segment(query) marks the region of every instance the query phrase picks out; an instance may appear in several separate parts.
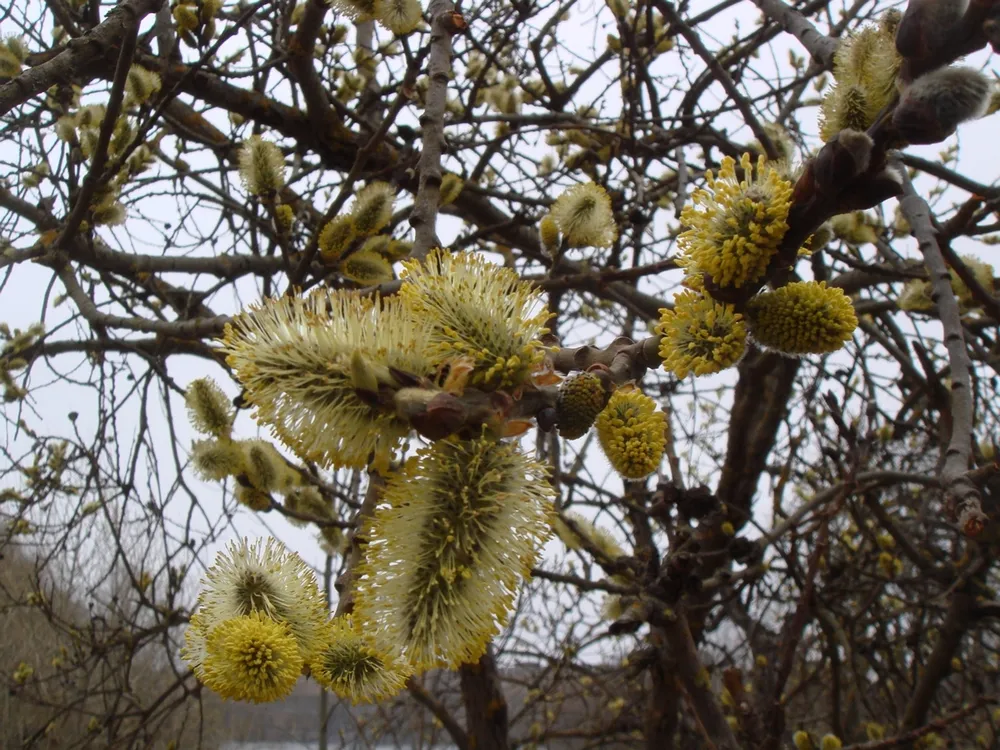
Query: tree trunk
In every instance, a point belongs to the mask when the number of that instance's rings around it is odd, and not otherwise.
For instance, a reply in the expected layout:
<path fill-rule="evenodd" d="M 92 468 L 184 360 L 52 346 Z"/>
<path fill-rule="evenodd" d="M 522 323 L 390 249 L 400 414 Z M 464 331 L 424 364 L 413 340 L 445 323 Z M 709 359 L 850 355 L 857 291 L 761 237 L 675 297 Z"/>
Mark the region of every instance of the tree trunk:
<path fill-rule="evenodd" d="M 466 715 L 467 733 L 470 750 L 508 750 L 508 738 L 507 734 L 508 712 L 491 646 L 476 664 L 465 664 L 460 668 L 461 688 Z"/>

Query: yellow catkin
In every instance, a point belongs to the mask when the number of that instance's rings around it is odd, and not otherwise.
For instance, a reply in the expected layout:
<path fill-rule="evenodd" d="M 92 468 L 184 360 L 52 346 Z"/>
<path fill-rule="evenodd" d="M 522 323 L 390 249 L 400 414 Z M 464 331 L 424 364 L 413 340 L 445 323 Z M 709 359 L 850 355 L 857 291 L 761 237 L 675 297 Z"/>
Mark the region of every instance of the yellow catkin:
<path fill-rule="evenodd" d="M 367 237 L 383 229 L 391 221 L 395 197 L 395 190 L 390 184 L 383 182 L 372 182 L 363 188 L 356 194 L 351 213 L 355 230 L 359 236 Z"/>
<path fill-rule="evenodd" d="M 664 369 L 682 378 L 692 373 L 698 376 L 715 373 L 732 366 L 740 360 L 746 348 L 747 329 L 742 315 L 736 312 L 732 305 L 719 302 L 703 293 L 687 290 L 675 296 L 673 309 L 660 309 L 661 319 L 655 330 L 661 337 L 659 352 Z"/>
<path fill-rule="evenodd" d="M 391 264 L 385 257 L 377 253 L 362 249 L 351 254 L 340 263 L 339 268 L 340 273 L 346 278 L 357 283 L 367 285 L 375 285 L 393 279 L 393 274 Z"/>
<path fill-rule="evenodd" d="M 239 152 L 239 169 L 245 187 L 251 195 L 264 197 L 271 196 L 283 187 L 285 180 L 285 171 L 284 158 L 278 146 L 258 135 L 254 135 L 245 141 Z"/>
<path fill-rule="evenodd" d="M 521 578 L 529 573 L 549 532 L 552 490 L 545 478 L 546 470 L 512 444 L 495 442 L 486 437 L 473 441 L 441 440 L 418 452 L 399 473 L 391 476 L 383 493 L 384 503 L 375 511 L 355 596 L 355 616 L 366 632 L 371 631 L 419 671 L 440 666 L 452 668 L 478 659 L 509 616 Z"/>
<path fill-rule="evenodd" d="M 656 403 L 637 389 L 620 389 L 613 394 L 607 406 L 598 417 L 595 425 L 602 448 L 613 468 L 626 479 L 639 480 L 657 470 L 665 450 L 667 423 L 665 413 L 656 410 Z"/>
<path fill-rule="evenodd" d="M 427 352 L 431 321 L 414 314 L 398 297 L 380 299 L 340 290 L 319 290 L 305 298 L 285 296 L 266 301 L 235 317 L 226 327 L 221 349 L 245 389 L 246 401 L 254 406 L 258 420 L 271 426 L 282 442 L 303 457 L 329 465 L 363 467 L 372 459 L 385 463 L 397 445 L 410 433 L 409 423 L 359 397 L 352 375 L 351 363 L 357 353 L 382 371 L 392 368 L 421 377 L 432 375 L 437 363 Z"/>
<path fill-rule="evenodd" d="M 539 337 L 548 331 L 544 326 L 549 317 L 538 289 L 520 279 L 515 270 L 491 263 L 475 253 L 453 253 L 435 248 L 422 263 L 414 260 L 404 262 L 404 282 L 399 295 L 416 316 L 433 325 L 429 351 L 442 362 L 457 357 L 468 358 L 474 365 L 470 383 L 489 389 L 518 385 L 525 381 L 544 357 Z"/>
<path fill-rule="evenodd" d="M 224 698 L 259 703 L 277 701 L 290 694 L 301 672 L 303 661 L 295 641 L 285 624 L 274 621 L 258 612 L 249 615 L 233 618 L 219 624 L 208 633 L 204 663 L 204 684 Z"/>
<path fill-rule="evenodd" d="M 586 434 L 593 425 L 597 416 L 607 404 L 611 391 L 600 377 L 590 372 L 574 373 L 561 383 L 556 406 L 557 422 L 560 436 L 566 439 L 576 439 Z"/>
<path fill-rule="evenodd" d="M 858 323 L 852 303 L 840 288 L 826 286 L 825 282 L 794 282 L 773 291 L 760 294 L 753 298 L 748 307 L 751 333 L 761 345 L 789 355 L 822 354 L 838 350 L 849 340 Z"/>
<path fill-rule="evenodd" d="M 328 628 L 324 646 L 310 664 L 312 677 L 320 684 L 340 697 L 357 703 L 374 703 L 396 695 L 405 687 L 406 681 L 412 671 L 408 664 L 399 660 L 370 633 L 366 633 L 353 624 L 351 616 L 337 618 L 331 622 Z"/>
<path fill-rule="evenodd" d="M 232 403 L 219 386 L 210 378 L 202 378 L 191 382 L 185 393 L 185 401 L 191 423 L 199 432 L 218 438 L 227 438 L 231 435 L 232 424 L 235 418 L 235 410 Z"/>
<path fill-rule="evenodd" d="M 609 247 L 614 243 L 618 233 L 610 198 L 604 188 L 592 182 L 577 185 L 562 193 L 556 200 L 551 208 L 550 215 L 567 242 L 572 247 Z"/>
<path fill-rule="evenodd" d="M 758 158 L 755 169 L 748 153 L 739 160 L 744 179 L 737 179 L 735 161 L 730 157 L 724 157 L 717 177 L 710 170 L 706 176 L 708 187 L 696 191 L 682 212 L 681 221 L 689 228 L 677 238 L 683 253 L 681 262 L 690 274 L 707 274 L 718 288 L 739 287 L 761 280 L 788 227 L 787 219 L 791 204 L 792 183 L 783 177 L 781 170 L 766 163 L 764 157 Z"/>

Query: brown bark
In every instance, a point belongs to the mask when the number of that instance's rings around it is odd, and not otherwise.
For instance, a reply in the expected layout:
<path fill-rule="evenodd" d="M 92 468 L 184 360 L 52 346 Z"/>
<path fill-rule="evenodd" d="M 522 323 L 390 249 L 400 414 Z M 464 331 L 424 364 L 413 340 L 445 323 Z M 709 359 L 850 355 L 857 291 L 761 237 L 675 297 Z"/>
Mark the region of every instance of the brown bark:
<path fill-rule="evenodd" d="M 505 750 L 509 747 L 508 732 L 508 710 L 495 660 L 493 647 L 491 646 L 476 664 L 465 664 L 460 669 L 461 690 L 466 714 L 467 733 L 469 750 Z"/>

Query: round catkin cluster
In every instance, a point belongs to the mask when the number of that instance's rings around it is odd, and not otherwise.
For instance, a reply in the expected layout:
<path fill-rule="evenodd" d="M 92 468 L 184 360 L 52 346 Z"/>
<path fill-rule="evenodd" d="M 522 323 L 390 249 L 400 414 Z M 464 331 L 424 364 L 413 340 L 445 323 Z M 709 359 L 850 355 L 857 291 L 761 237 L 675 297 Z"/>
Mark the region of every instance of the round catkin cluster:
<path fill-rule="evenodd" d="M 576 439 L 586 434 L 593 424 L 598 415 L 607 405 L 610 393 L 601 377 L 591 372 L 580 372 L 567 377 L 560 386 L 556 407 L 557 421 L 560 436 L 566 439 Z"/>
<path fill-rule="evenodd" d="M 858 323 L 851 301 L 840 288 L 828 288 L 824 282 L 793 282 L 774 291 L 762 293 L 750 301 L 748 312 L 752 336 L 763 346 L 790 355 L 822 354 L 837 351 L 849 340 Z"/>
<path fill-rule="evenodd" d="M 251 543 L 244 539 L 230 544 L 216 559 L 203 580 L 196 613 L 192 616 L 181 655 L 201 682 L 224 698 L 260 703 L 283 699 L 291 692 L 305 663 L 319 653 L 325 645 L 326 607 L 311 569 L 295 554 L 273 539 Z"/>
<path fill-rule="evenodd" d="M 706 174 L 707 189 L 696 190 L 689 204 L 683 209 L 681 220 L 688 228 L 677 240 L 683 252 L 680 263 L 691 276 L 705 274 L 720 288 L 737 288 L 757 282 L 762 278 L 788 227 L 787 218 L 791 205 L 792 183 L 783 176 L 781 169 L 768 165 L 762 156 L 753 164 L 749 154 L 744 154 L 739 163 L 743 178 L 737 175 L 735 159 L 728 157 L 723 158 L 718 175 L 710 171 Z"/>
<path fill-rule="evenodd" d="M 300 676 L 303 660 L 295 640 L 286 624 L 272 620 L 257 610 L 248 615 L 235 617 L 221 622 L 207 637 L 206 655 L 204 663 L 204 683 L 224 698 L 253 702 L 270 702 L 284 698 L 289 694 Z"/>
<path fill-rule="evenodd" d="M 601 446 L 613 468 L 626 479 L 639 480 L 654 472 L 658 467 L 665 451 L 667 423 L 664 412 L 655 411 L 656 403 L 637 389 L 620 389 L 613 394 L 607 406 L 596 419 L 596 427 Z"/>
<path fill-rule="evenodd" d="M 747 332 L 743 316 L 730 304 L 721 303 L 706 295 L 687 290 L 675 296 L 673 309 L 660 309 L 661 319 L 655 330 L 661 337 L 659 352 L 665 370 L 673 372 L 679 379 L 691 373 L 697 376 L 715 373 L 732 366 L 738 362 L 745 352 Z"/>
<path fill-rule="evenodd" d="M 611 200 L 604 188 L 592 182 L 575 185 L 562 193 L 553 204 L 550 215 L 556 226 L 571 247 L 611 247 L 617 237 L 618 231 L 615 222 Z"/>

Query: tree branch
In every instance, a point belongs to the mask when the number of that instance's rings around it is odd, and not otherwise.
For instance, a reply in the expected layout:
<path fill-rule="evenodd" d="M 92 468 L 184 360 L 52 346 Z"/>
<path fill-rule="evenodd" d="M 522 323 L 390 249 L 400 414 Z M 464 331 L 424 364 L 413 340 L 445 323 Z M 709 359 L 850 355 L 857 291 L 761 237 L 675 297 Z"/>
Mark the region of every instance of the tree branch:
<path fill-rule="evenodd" d="M 710 675 L 702 664 L 686 617 L 682 613 L 672 617 L 657 617 L 655 624 L 669 646 L 671 655 L 675 661 L 677 678 L 687 694 L 700 725 L 711 744 L 707 746 L 719 750 L 739 750 L 739 745 L 718 700 L 712 690 Z"/>
<path fill-rule="evenodd" d="M 95 67 L 105 67 L 107 53 L 124 38 L 130 28 L 137 27 L 143 17 L 158 10 L 165 0 L 126 0 L 111 10 L 105 20 L 82 37 L 70 41 L 64 50 L 49 60 L 26 71 L 12 80 L 0 86 L 0 118 L 15 107 L 42 93 L 57 83 L 64 83 L 93 74 Z"/>
<path fill-rule="evenodd" d="M 918 241 L 932 284 L 932 298 L 935 303 L 942 326 L 950 366 L 951 386 L 949 393 L 952 428 L 941 473 L 942 483 L 952 498 L 959 524 L 968 536 L 975 537 L 981 534 L 989 520 L 982 509 L 979 490 L 967 475 L 970 461 L 973 426 L 973 404 L 971 387 L 970 362 L 966 347 L 959 306 L 951 285 L 951 276 L 938 245 L 928 204 L 917 194 L 904 168 L 900 169 L 904 179 L 900 208 Z"/>
<path fill-rule="evenodd" d="M 831 69 L 833 62 L 833 58 L 839 44 L 837 39 L 824 35 L 800 13 L 781 0 L 753 0 L 754 4 L 769 17 L 780 24 L 783 28 L 794 36 L 807 49 L 814 60 L 825 69 Z"/>
<path fill-rule="evenodd" d="M 126 30 L 121 45 L 103 121 L 100 128 L 97 144 L 92 156 L 90 168 L 84 180 L 74 205 L 66 220 L 56 246 L 61 249 L 66 249 L 68 239 L 75 236 L 81 223 L 91 207 L 90 203 L 100 185 L 105 179 L 104 172 L 111 140 L 121 112 L 124 98 L 126 81 L 135 52 L 140 18 L 134 18 Z"/>
<path fill-rule="evenodd" d="M 493 646 L 489 645 L 484 655 L 474 664 L 463 664 L 459 669 L 462 695 L 465 708 L 466 720 L 470 748 L 477 750 L 505 750 L 509 747 L 508 734 L 508 709 L 496 665 Z"/>
<path fill-rule="evenodd" d="M 457 13 L 451 0 L 432 0 L 428 8 L 431 24 L 430 54 L 428 63 L 429 87 L 427 92 L 424 112 L 420 118 L 421 132 L 421 152 L 417 168 L 419 182 L 409 222 L 416 232 L 411 257 L 422 260 L 439 242 L 436 232 L 436 221 L 440 197 L 440 188 L 442 177 L 440 164 L 444 138 L 444 118 L 447 101 L 447 90 L 451 69 L 452 35 L 459 31 L 458 22 L 465 23 Z"/>
<path fill-rule="evenodd" d="M 455 718 L 440 701 L 436 700 L 423 686 L 417 678 L 411 678 L 407 683 L 407 689 L 412 697 L 428 709 L 436 719 L 440 721 L 459 750 L 470 750 L 468 738 L 465 732 Z"/>
<path fill-rule="evenodd" d="M 737 87 L 729 74 L 716 57 L 706 48 L 697 32 L 682 19 L 670 3 L 663 0 L 654 0 L 654 5 L 663 13 L 665 18 L 670 21 L 671 27 L 676 28 L 709 69 L 716 80 L 720 83 L 732 102 L 743 116 L 746 123 L 760 143 L 769 160 L 781 158 L 772 140 L 751 108 L 748 100 Z"/>

